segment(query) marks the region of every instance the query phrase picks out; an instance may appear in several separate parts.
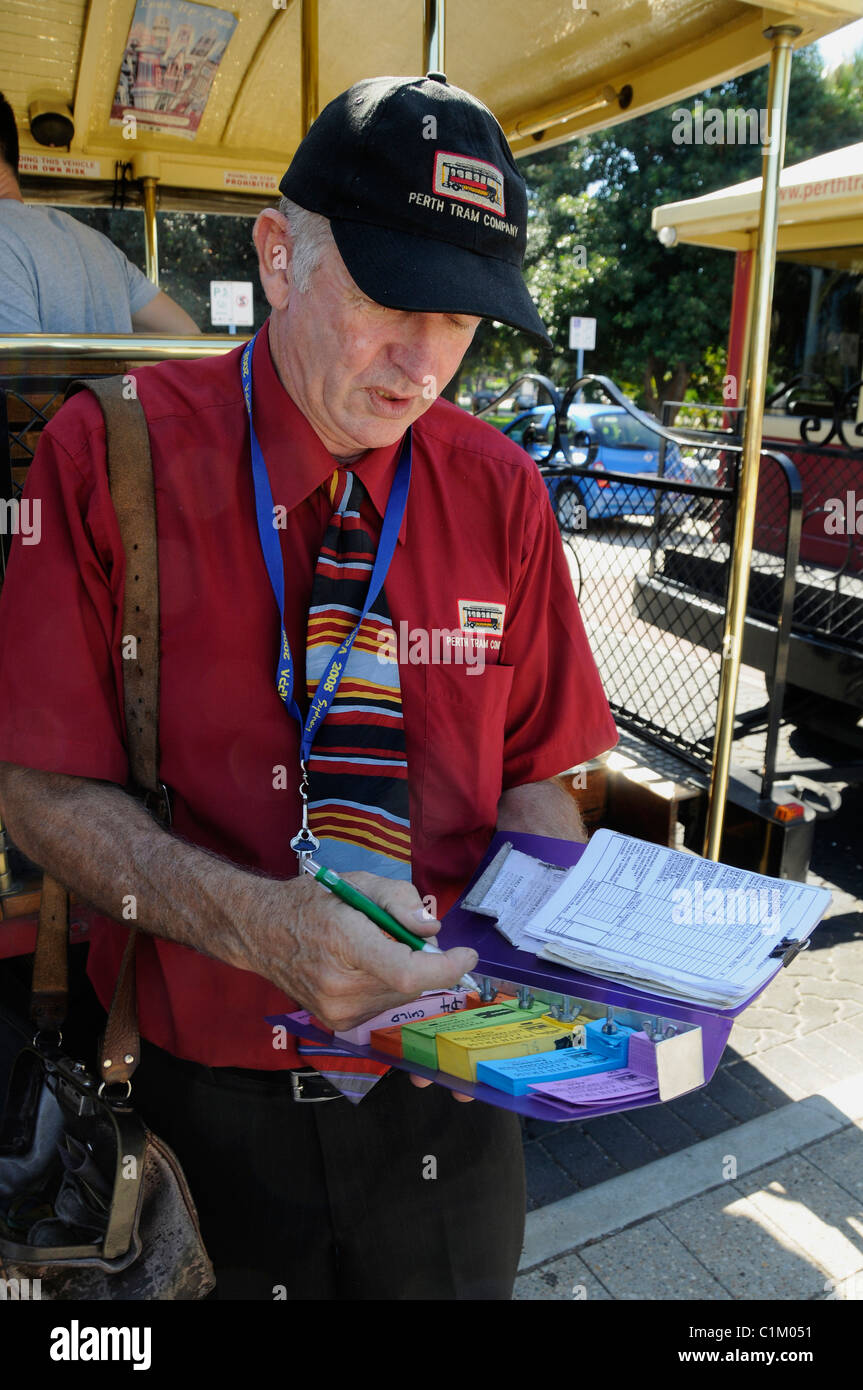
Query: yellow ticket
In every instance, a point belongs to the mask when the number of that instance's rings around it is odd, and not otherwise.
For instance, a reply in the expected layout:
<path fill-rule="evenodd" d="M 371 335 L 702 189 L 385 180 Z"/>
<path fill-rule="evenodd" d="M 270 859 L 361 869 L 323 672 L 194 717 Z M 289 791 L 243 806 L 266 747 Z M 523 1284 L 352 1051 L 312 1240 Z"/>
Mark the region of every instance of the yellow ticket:
<path fill-rule="evenodd" d="M 482 1060 L 516 1057 L 551 1051 L 557 1046 L 570 1046 L 572 1039 L 572 1024 L 549 1021 L 541 1018 L 480 1029 L 468 1029 L 436 1036 L 438 1069 L 466 1080 L 476 1080 L 477 1063 Z"/>

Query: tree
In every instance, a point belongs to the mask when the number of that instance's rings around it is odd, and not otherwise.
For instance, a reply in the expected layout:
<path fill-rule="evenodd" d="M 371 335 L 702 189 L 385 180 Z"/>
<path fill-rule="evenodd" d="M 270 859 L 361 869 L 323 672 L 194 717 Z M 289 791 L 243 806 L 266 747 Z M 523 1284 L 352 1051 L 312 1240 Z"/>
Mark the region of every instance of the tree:
<path fill-rule="evenodd" d="M 676 143 L 682 122 L 674 110 L 696 111 L 698 101 L 685 108 L 670 107 L 544 153 L 521 165 L 529 188 L 529 243 L 525 275 L 556 345 L 566 343 L 569 315 L 594 316 L 598 321 L 597 349 L 589 355 L 589 369 L 610 376 L 657 414 L 664 400 L 681 399 L 693 378 L 705 389 L 720 393 L 731 299 L 732 267 L 728 252 L 683 246 L 668 249 L 660 245 L 650 226 L 651 210 L 660 204 L 694 197 L 760 174 L 761 143 Z M 861 138 L 863 98 L 853 79 L 863 60 L 822 77 L 817 51 L 805 48 L 794 55 L 785 163 L 794 163 Z M 699 100 L 703 109 L 763 110 L 767 99 L 767 72 L 766 67 L 705 92 Z M 573 377 L 573 357 L 567 349 L 531 350 L 522 339 L 521 363 L 570 381 Z"/>
<path fill-rule="evenodd" d="M 180 304 L 205 332 L 224 331 L 210 325 L 210 280 L 247 280 L 253 283 L 254 327 L 260 326 L 269 309 L 259 283 L 256 254 L 251 239 L 253 217 L 244 215 L 219 215 L 200 213 L 163 212 L 158 214 L 158 227 L 160 262 L 160 287 Z M 137 210 L 87 209 L 75 207 L 67 211 L 108 237 L 142 270 L 145 264 L 143 215 Z"/>

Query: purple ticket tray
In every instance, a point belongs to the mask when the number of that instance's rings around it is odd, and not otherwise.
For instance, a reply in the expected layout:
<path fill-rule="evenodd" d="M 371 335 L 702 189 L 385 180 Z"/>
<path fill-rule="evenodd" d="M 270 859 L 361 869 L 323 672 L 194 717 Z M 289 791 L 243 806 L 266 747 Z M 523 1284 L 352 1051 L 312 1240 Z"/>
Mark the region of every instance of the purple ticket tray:
<path fill-rule="evenodd" d="M 443 947 L 468 946 L 479 952 L 479 962 L 473 973 L 579 998 L 701 1027 L 705 1084 L 712 1078 L 723 1052 L 735 1017 L 751 1003 L 751 999 L 731 1010 L 712 1009 L 668 999 L 543 960 L 510 944 L 487 919 L 456 904 L 443 918 L 439 941 Z M 481 1082 L 471 1082 L 382 1053 L 369 1046 L 352 1045 L 339 1038 L 338 1045 L 349 1052 L 422 1076 L 446 1087 L 528 1117 L 557 1122 L 581 1121 L 603 1114 L 660 1103 L 658 1092 L 642 1098 L 587 1107 L 582 1112 L 564 1111 L 559 1106 L 536 1095 L 513 1096 Z M 518 832 L 497 832 L 466 891 L 467 893 L 502 845 L 509 841 L 518 850 L 567 868 L 577 862 L 586 847 L 581 844 Z M 293 1014 L 267 1017 L 267 1023 L 284 1026 L 290 1033 L 326 1043 L 332 1041 L 332 1035 L 313 1027 L 305 1010 Z"/>

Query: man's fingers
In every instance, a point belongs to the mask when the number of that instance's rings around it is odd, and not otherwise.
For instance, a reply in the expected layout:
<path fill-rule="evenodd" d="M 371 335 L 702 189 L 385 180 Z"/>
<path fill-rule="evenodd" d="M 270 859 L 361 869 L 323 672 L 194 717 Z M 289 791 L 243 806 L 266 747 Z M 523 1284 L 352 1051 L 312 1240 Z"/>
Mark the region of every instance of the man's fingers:
<path fill-rule="evenodd" d="M 440 923 L 426 908 L 416 888 L 412 883 L 401 880 L 394 880 L 362 872 L 343 875 L 353 884 L 387 911 L 416 935 L 426 937 L 436 934 L 440 929 Z"/>
<path fill-rule="evenodd" d="M 432 1080 L 424 1078 L 410 1072 L 410 1079 L 412 1084 L 418 1088 L 425 1088 L 433 1084 Z M 463 1102 L 470 1102 L 474 1100 L 474 1097 L 462 1093 L 452 1092 L 451 1094 L 456 1101 Z"/>
<path fill-rule="evenodd" d="M 392 988 L 394 992 L 410 1000 L 427 990 L 452 989 L 463 975 L 474 969 L 478 960 L 478 954 L 470 948 L 456 947 L 441 953 L 414 950 L 396 941 L 352 909 L 347 909 L 344 928 L 345 936 L 342 958 Z"/>

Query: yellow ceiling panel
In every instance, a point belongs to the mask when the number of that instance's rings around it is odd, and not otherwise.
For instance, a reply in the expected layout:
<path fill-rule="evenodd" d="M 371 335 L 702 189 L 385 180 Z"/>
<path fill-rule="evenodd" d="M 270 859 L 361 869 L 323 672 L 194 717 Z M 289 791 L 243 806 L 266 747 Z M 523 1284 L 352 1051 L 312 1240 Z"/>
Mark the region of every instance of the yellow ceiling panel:
<path fill-rule="evenodd" d="M 801 46 L 863 14 L 863 0 L 790 0 L 778 15 L 739 0 L 578 0 L 446 0 L 446 70 L 451 81 L 474 92 L 496 113 L 520 155 L 682 99 L 766 61 L 769 47 L 762 30 L 786 13 L 801 27 Z M 239 20 L 220 61 L 194 139 L 139 126 L 135 139 L 124 139 L 122 127 L 110 124 L 110 112 L 136 0 L 0 0 L 0 82 L 18 115 L 24 150 L 38 150 L 27 129 L 27 106 L 47 86 L 74 107 L 76 133 L 70 153 L 79 159 L 101 160 L 100 177 L 110 178 L 116 158 L 129 160 L 180 188 L 218 189 L 225 186 L 224 171 L 248 168 L 277 179 L 301 136 L 301 0 L 209 0 L 210 5 Z M 319 0 L 319 100 L 321 105 L 359 78 L 384 74 L 410 75 L 422 71 L 424 0 Z M 171 14 L 171 0 L 157 0 L 157 9 Z M 618 93 L 631 88 L 631 101 L 624 107 Z"/>
<path fill-rule="evenodd" d="M 26 130 L 28 108 L 35 95 L 47 88 L 59 94 L 68 105 L 73 99 L 83 33 L 86 0 L 52 0 L 49 5 L 42 0 L 2 0 L 0 10 L 0 88 L 13 107 L 20 127 Z"/>

